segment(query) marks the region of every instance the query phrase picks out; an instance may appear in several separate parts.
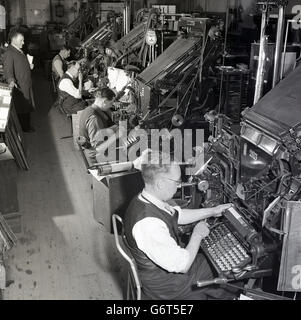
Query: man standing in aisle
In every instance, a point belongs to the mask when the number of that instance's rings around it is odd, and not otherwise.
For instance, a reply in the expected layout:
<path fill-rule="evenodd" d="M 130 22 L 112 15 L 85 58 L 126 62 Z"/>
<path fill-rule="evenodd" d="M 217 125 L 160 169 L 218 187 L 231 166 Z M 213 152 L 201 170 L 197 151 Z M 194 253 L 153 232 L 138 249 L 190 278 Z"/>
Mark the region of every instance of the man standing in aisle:
<path fill-rule="evenodd" d="M 34 104 L 32 84 L 31 71 L 35 65 L 29 62 L 28 57 L 24 53 L 22 49 L 24 45 L 24 35 L 18 31 L 14 31 L 11 35 L 11 43 L 3 56 L 4 68 L 4 75 L 9 86 L 13 91 L 12 95 L 15 108 L 23 131 L 31 133 L 35 131 L 30 122 L 30 115 L 34 108 Z"/>

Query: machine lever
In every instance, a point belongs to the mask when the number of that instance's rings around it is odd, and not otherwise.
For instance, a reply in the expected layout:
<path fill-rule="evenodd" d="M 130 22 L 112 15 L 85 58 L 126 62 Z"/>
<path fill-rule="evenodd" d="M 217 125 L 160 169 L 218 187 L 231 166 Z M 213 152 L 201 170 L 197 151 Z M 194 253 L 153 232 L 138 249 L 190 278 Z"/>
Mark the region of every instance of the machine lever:
<path fill-rule="evenodd" d="M 225 278 L 215 278 L 215 279 L 204 281 L 197 281 L 197 287 L 199 288 L 215 284 L 224 284 L 228 282 L 229 280 Z"/>

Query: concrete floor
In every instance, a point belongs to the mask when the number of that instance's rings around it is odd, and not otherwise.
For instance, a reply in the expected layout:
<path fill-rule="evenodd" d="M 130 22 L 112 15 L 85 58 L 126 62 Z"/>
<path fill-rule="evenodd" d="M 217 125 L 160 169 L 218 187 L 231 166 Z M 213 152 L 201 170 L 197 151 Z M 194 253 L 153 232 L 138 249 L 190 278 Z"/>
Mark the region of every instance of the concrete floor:
<path fill-rule="evenodd" d="M 72 139 L 60 139 L 71 134 L 70 122 L 55 109 L 50 109 L 54 99 L 51 93 L 51 84 L 42 73 L 37 73 L 34 78 L 34 82 L 37 110 L 33 115 L 33 122 L 36 132 L 31 134 L 26 134 L 26 139 L 30 168 L 28 172 L 18 171 L 18 195 L 20 210 L 22 217 L 22 233 L 18 234 L 18 244 L 10 251 L 6 262 L 7 270 L 7 278 L 13 282 L 4 292 L 4 300 L 80 300 L 99 299 L 103 300 L 122 299 L 125 271 L 124 263 L 116 250 L 113 235 L 110 234 L 99 224 L 93 219 L 92 202 L 91 177 L 87 174 L 82 160 L 79 153 L 74 147 Z"/>

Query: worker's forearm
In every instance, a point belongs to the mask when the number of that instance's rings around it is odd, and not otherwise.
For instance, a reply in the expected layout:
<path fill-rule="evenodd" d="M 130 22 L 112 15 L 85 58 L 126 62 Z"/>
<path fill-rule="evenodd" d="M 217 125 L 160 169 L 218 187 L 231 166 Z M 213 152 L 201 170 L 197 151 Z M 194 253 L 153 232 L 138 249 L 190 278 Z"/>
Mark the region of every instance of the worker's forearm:
<path fill-rule="evenodd" d="M 200 244 L 200 243 L 202 239 L 197 233 L 193 231 L 189 242 L 186 248 L 186 249 L 189 253 L 190 258 L 186 267 L 185 273 L 186 272 L 190 269 L 190 268 L 194 261 L 199 250 Z"/>
<path fill-rule="evenodd" d="M 178 224 L 184 225 L 196 222 L 211 217 L 214 213 L 213 209 L 211 208 L 203 208 L 199 209 L 182 209 L 182 213 L 184 213 L 179 216 Z"/>
<path fill-rule="evenodd" d="M 96 146 L 97 145 L 105 142 L 105 138 L 110 138 L 110 137 L 115 135 L 116 133 L 116 131 L 114 127 L 106 128 L 98 130 L 95 127 L 91 128 L 95 131 L 89 130 L 90 137 L 94 137 L 91 140 L 95 141 Z M 115 138 L 116 140 L 116 137 Z"/>
<path fill-rule="evenodd" d="M 79 82 L 79 93 L 81 99 L 82 97 L 82 88 L 83 90 L 82 82 Z"/>
<path fill-rule="evenodd" d="M 117 142 L 116 141 L 118 138 L 116 134 L 112 135 L 108 138 L 108 139 L 97 146 L 96 149 L 99 154 L 104 154 L 108 148 L 112 146 L 112 145 Z"/>
<path fill-rule="evenodd" d="M 60 78 L 62 78 L 64 74 L 63 70 L 61 69 L 62 70 L 57 70 L 57 72 Z"/>

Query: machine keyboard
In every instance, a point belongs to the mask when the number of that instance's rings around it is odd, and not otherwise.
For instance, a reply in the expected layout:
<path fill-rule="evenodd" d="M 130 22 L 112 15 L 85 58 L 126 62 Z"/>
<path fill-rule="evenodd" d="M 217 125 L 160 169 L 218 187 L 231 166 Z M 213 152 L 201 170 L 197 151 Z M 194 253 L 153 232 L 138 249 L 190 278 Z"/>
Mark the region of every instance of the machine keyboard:
<path fill-rule="evenodd" d="M 235 272 L 235 268 L 239 268 L 245 265 L 251 260 L 249 255 L 244 247 L 225 224 L 223 222 L 211 230 L 210 234 L 205 238 L 201 241 L 201 247 L 214 263 L 219 272 L 228 272 L 232 271 Z"/>

